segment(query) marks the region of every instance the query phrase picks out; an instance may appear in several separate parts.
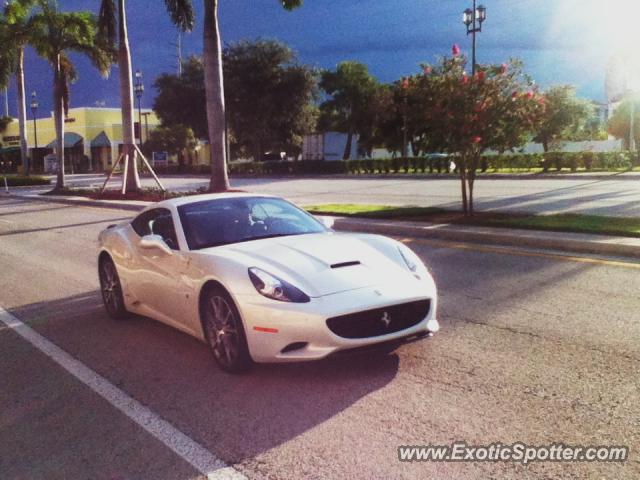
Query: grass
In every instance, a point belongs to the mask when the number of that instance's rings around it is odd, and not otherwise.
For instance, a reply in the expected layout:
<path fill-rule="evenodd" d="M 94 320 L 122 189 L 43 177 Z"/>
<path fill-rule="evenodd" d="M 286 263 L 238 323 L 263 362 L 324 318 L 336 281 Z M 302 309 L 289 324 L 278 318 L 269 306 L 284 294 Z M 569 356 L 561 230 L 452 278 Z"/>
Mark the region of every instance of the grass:
<path fill-rule="evenodd" d="M 304 207 L 312 214 L 326 214 L 361 218 L 421 221 L 432 223 L 446 223 L 507 228 L 512 228 L 613 235 L 640 238 L 640 218 L 627 218 L 572 214 L 538 215 L 485 212 L 478 212 L 472 217 L 464 217 L 462 213 L 431 207 L 400 207 L 380 205 L 360 204 L 324 204 Z"/>
<path fill-rule="evenodd" d="M 28 176 L 17 174 L 0 174 L 0 188 L 4 188 L 5 184 L 5 179 L 9 187 L 25 186 L 42 185 L 46 185 L 50 184 L 49 178 L 41 176 L 33 175 Z"/>

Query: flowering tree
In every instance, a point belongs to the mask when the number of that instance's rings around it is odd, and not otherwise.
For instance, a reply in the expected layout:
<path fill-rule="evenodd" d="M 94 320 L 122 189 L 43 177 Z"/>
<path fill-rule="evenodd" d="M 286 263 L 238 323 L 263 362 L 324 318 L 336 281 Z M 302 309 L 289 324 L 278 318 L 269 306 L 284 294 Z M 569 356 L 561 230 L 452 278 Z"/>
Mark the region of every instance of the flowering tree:
<path fill-rule="evenodd" d="M 522 73 L 522 63 L 514 60 L 507 64 L 478 66 L 475 76 L 469 76 L 465 70 L 467 59 L 460 52 L 458 47 L 454 45 L 451 57 L 444 57 L 438 65 L 422 65 L 423 73 L 409 78 L 401 84 L 414 103 L 411 107 L 415 124 L 420 126 L 415 132 L 423 151 L 440 151 L 454 157 L 460 173 L 463 209 L 465 215 L 473 215 L 473 188 L 482 153 L 488 150 L 503 152 L 523 145 L 535 130 L 545 109 L 545 99 L 535 88 L 532 80 Z"/>

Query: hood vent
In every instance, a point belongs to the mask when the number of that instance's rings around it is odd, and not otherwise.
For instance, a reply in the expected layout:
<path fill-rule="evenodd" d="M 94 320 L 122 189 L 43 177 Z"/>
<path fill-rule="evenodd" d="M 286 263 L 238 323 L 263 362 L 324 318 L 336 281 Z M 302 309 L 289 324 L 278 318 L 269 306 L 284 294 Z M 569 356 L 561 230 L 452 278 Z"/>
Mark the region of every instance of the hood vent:
<path fill-rule="evenodd" d="M 338 263 L 330 265 L 331 268 L 334 269 L 352 266 L 360 265 L 362 263 L 359 261 L 350 261 L 346 262 Z"/>

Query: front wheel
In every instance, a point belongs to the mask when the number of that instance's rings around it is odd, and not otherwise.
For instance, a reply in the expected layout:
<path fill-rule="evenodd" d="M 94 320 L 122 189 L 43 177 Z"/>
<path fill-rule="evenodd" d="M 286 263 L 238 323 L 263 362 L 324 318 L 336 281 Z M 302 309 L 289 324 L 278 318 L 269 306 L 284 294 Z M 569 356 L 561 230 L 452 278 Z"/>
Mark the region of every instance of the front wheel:
<path fill-rule="evenodd" d="M 240 373 L 249 369 L 252 363 L 241 318 L 233 301 L 226 291 L 216 286 L 208 289 L 204 294 L 201 309 L 202 320 L 205 336 L 217 363 L 223 370 L 232 373 Z"/>
<path fill-rule="evenodd" d="M 99 263 L 99 276 L 103 301 L 105 308 L 110 316 L 115 319 L 121 320 L 127 317 L 128 312 L 125 307 L 124 302 L 121 284 L 115 265 L 110 258 L 106 258 Z"/>

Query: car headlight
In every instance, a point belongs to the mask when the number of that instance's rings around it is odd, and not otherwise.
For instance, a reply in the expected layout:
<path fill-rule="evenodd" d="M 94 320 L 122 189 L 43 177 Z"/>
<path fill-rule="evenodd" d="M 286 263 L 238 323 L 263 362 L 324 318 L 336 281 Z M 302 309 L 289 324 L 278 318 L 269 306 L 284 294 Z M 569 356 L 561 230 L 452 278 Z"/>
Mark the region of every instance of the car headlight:
<path fill-rule="evenodd" d="M 257 291 L 265 297 L 284 302 L 301 303 L 306 303 L 310 301 L 310 297 L 296 287 L 287 282 L 276 277 L 256 267 L 251 267 L 248 271 L 250 279 Z"/>

